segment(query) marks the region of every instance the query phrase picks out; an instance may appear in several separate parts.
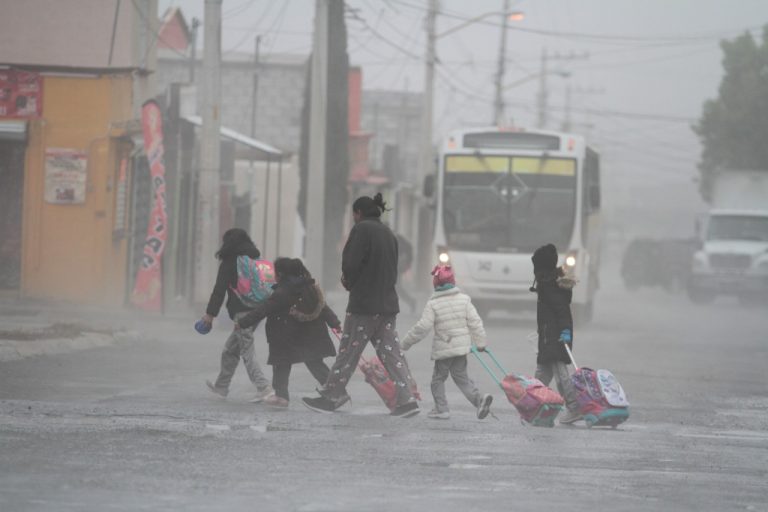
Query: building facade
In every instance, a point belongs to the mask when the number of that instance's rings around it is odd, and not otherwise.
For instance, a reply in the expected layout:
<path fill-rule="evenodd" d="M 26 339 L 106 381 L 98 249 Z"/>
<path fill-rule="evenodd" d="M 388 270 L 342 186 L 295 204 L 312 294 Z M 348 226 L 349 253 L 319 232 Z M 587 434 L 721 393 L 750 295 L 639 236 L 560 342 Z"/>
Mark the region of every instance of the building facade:
<path fill-rule="evenodd" d="M 134 137 L 140 135 L 139 108 L 152 87 L 151 80 L 154 58 L 150 35 L 157 30 L 156 0 L 110 3 L 94 0 L 70 0 L 52 3 L 42 0 L 6 3 L 0 22 L 0 143 L 0 202 L 4 207 L 0 238 L 4 240 L 0 256 L 0 267 L 7 269 L 0 280 L 3 292 L 23 297 L 115 305 L 124 303 L 130 284 L 126 264 L 131 168 L 126 164 L 135 148 Z"/>

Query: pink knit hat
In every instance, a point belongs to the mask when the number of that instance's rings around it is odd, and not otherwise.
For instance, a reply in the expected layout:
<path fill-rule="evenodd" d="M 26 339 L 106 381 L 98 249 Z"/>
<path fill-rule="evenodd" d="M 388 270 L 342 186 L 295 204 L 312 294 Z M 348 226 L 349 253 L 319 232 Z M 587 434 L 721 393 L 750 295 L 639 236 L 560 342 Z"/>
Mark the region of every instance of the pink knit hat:
<path fill-rule="evenodd" d="M 431 273 L 433 276 L 433 287 L 436 288 L 443 285 L 447 284 L 451 284 L 455 285 L 455 277 L 451 266 L 447 265 L 436 265 Z"/>

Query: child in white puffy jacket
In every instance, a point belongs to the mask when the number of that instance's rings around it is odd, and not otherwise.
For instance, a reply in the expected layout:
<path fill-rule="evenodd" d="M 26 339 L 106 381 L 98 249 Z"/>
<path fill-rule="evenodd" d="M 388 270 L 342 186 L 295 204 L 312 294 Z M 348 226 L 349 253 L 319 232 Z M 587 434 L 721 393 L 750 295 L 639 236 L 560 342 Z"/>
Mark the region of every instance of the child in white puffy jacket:
<path fill-rule="evenodd" d="M 479 351 L 483 351 L 486 345 L 486 334 L 480 317 L 469 296 L 461 292 L 455 284 L 455 279 L 451 266 L 439 265 L 432 270 L 434 292 L 426 304 L 420 320 L 409 331 L 401 342 L 402 349 L 406 350 L 424 338 L 434 329 L 434 337 L 431 357 L 435 362 L 431 388 L 435 404 L 434 409 L 428 413 L 428 417 L 434 419 L 449 419 L 450 415 L 445 392 L 445 382 L 449 374 L 465 396 L 477 409 L 477 417 L 483 420 L 489 413 L 493 397 L 489 394 L 481 394 L 467 373 L 467 357 L 474 342 Z"/>

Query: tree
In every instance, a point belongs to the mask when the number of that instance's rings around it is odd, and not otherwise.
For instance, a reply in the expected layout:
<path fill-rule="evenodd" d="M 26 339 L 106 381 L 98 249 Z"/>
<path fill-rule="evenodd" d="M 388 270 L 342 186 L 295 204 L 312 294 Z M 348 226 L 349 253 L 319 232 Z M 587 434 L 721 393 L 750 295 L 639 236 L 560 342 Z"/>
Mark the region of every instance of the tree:
<path fill-rule="evenodd" d="M 710 199 L 713 174 L 718 170 L 737 169 L 764 170 L 768 172 L 768 96 L 768 24 L 763 30 L 762 40 L 758 42 L 749 32 L 729 41 L 722 41 L 724 76 L 720 85 L 718 98 L 705 101 L 700 121 L 692 127 L 704 145 L 699 166 L 701 177 L 701 192 L 706 201 Z"/>

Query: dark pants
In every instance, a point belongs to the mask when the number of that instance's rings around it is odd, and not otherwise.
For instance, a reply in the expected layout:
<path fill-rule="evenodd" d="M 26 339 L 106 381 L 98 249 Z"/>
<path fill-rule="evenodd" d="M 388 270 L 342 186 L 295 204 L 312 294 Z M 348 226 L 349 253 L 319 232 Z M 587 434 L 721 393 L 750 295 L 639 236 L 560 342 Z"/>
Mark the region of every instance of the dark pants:
<path fill-rule="evenodd" d="M 277 396 L 289 400 L 288 385 L 292 364 L 277 364 L 273 365 L 273 371 L 272 386 Z M 321 384 L 325 383 L 330 372 L 329 368 L 322 359 L 307 361 L 304 363 L 315 379 Z"/>

